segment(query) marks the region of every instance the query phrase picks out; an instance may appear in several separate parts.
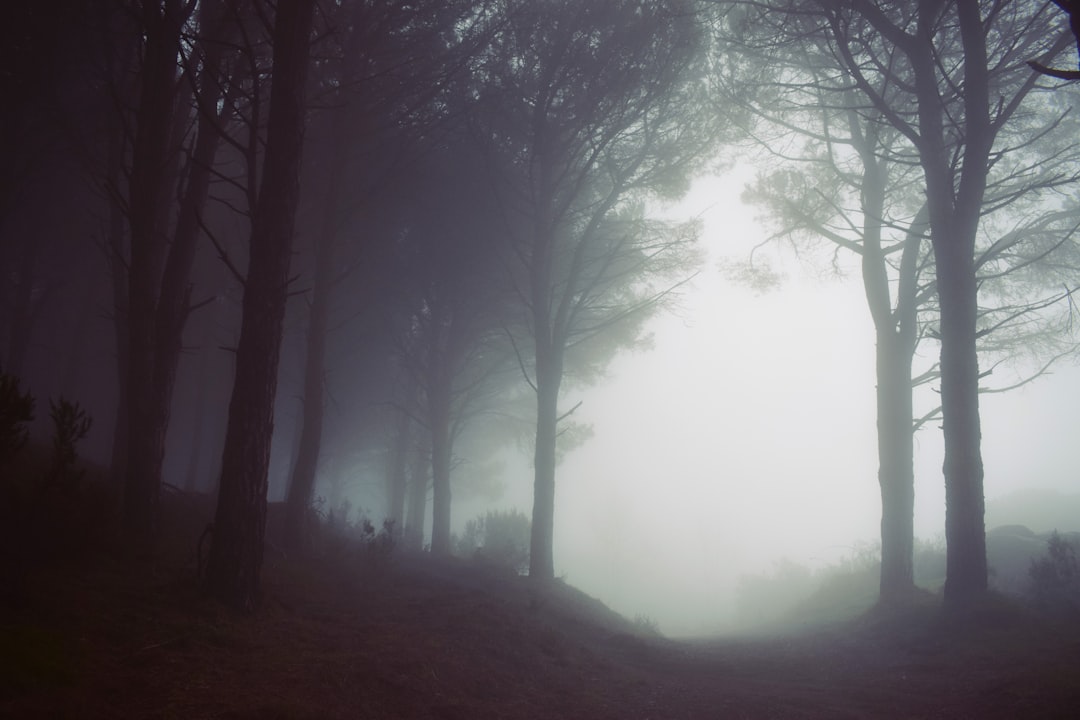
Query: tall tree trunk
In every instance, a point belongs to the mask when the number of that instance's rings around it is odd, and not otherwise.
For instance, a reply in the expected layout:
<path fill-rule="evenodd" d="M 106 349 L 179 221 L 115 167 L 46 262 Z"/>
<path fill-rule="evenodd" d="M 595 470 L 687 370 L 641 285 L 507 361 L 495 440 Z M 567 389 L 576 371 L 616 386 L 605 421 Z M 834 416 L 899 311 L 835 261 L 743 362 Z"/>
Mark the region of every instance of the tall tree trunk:
<path fill-rule="evenodd" d="M 451 540 L 451 490 L 450 483 L 452 456 L 450 392 L 447 376 L 441 374 L 434 387 L 428 387 L 428 411 L 431 434 L 432 480 L 433 489 L 431 553 L 435 555 L 446 556 L 452 553 Z"/>
<path fill-rule="evenodd" d="M 549 346 L 546 353 L 538 350 L 536 381 L 537 411 L 536 443 L 534 459 L 534 498 L 532 516 L 529 577 L 543 581 L 554 579 L 553 548 L 555 492 L 556 449 L 558 414 L 557 406 L 562 374 L 560 364 L 556 359 L 557 350 Z"/>
<path fill-rule="evenodd" d="M 168 0 L 163 4 L 143 0 L 141 14 L 146 39 L 140 78 L 141 84 L 129 187 L 130 258 L 127 279 L 128 351 L 127 355 L 128 451 L 124 497 L 124 525 L 128 542 L 142 553 L 152 551 L 156 525 L 165 434 L 159 419 L 160 392 L 155 383 L 155 340 L 154 317 L 165 244 L 163 235 L 167 212 L 169 175 L 168 171 L 177 61 L 183 15 L 182 4 L 177 0 Z"/>
<path fill-rule="evenodd" d="M 424 545 L 427 496 L 430 476 L 429 472 L 431 465 L 427 457 L 427 453 L 418 448 L 413 456 L 411 475 L 409 482 L 409 498 L 404 538 L 404 546 L 407 551 L 422 552 Z"/>
<path fill-rule="evenodd" d="M 209 355 L 211 351 L 208 341 L 211 333 L 207 332 L 204 336 L 199 363 L 199 367 L 196 379 L 196 394 L 191 433 L 191 441 L 185 477 L 184 488 L 186 492 L 192 493 L 199 490 L 199 473 L 201 465 L 202 450 L 204 443 L 205 410 L 207 391 L 206 386 L 209 379 Z"/>
<path fill-rule="evenodd" d="M 879 602 L 888 605 L 903 604 L 913 595 L 914 488 L 912 384 L 911 369 L 915 345 L 917 260 L 925 223 L 925 210 L 919 213 L 910 228 L 904 246 L 894 313 L 888 266 L 882 240 L 888 170 L 877 154 L 876 133 L 865 132 L 856 146 L 863 163 L 861 206 L 863 214 L 862 277 L 869 308 L 876 330 L 876 409 L 881 510 L 881 556 Z"/>
<path fill-rule="evenodd" d="M 980 449 L 981 437 L 978 384 L 979 376 L 976 343 L 977 291 L 972 244 L 955 237 L 933 242 L 940 281 L 938 292 L 941 310 L 941 399 L 945 448 L 944 471 L 946 490 L 946 529 L 947 557 L 945 599 L 949 606 L 961 606 L 987 590 L 987 570 L 983 486 L 984 472 Z"/>
<path fill-rule="evenodd" d="M 324 404 L 325 350 L 329 300 L 331 237 L 320 237 L 312 303 L 310 309 L 306 351 L 303 408 L 297 455 L 287 493 L 284 538 L 286 549 L 296 551 L 306 546 L 308 531 L 306 524 L 317 472 L 323 426 Z"/>
<path fill-rule="evenodd" d="M 105 243 L 111 283 L 113 302 L 117 380 L 117 401 L 110 460 L 110 477 L 119 488 L 127 480 L 128 426 L 128 359 L 127 279 L 124 215 L 118 197 L 113 197 L 109 205 L 108 236 Z M 118 192 L 123 156 L 123 144 L 118 132 L 113 134 L 110 138 L 107 185 L 113 195 Z"/>
<path fill-rule="evenodd" d="M 295 214 L 298 197 L 305 108 L 305 91 L 314 0 L 278 0 L 274 28 L 273 72 L 263 176 L 251 234 L 248 272 L 245 285 L 241 333 L 237 349 L 235 382 L 231 399 L 214 533 L 207 566 L 208 588 L 217 598 L 243 611 L 252 612 L 258 599 L 266 517 L 267 483 L 277 378 Z"/>
<path fill-rule="evenodd" d="M 159 247 L 143 248 L 155 272 L 159 254 L 164 256 L 159 289 L 152 286 L 152 281 L 140 281 L 141 292 L 154 300 L 147 317 L 145 308 L 139 310 L 139 323 L 149 323 L 141 332 L 151 332 L 151 343 L 139 342 L 140 353 L 150 353 L 139 360 L 139 386 L 132 388 L 139 397 L 128 401 L 141 406 L 138 424 L 131 428 L 129 487 L 131 503 L 124 499 L 133 541 L 147 543 L 153 539 L 167 434 L 184 330 L 191 306 L 189 281 L 194 261 L 203 209 L 208 195 L 213 165 L 220 139 L 219 128 L 222 117 L 217 108 L 222 99 L 222 42 L 227 39 L 225 9 L 220 2 L 203 3 L 201 19 L 204 32 L 202 69 L 199 79 L 199 120 L 177 215 L 176 227 L 167 251 Z M 187 98 L 176 106 L 177 117 L 172 123 L 173 145 L 179 145 L 180 132 L 186 124 Z M 172 152 L 161 181 L 169 187 L 176 173 L 177 153 Z M 179 28 L 167 23 L 167 32 L 179 35 Z M 164 224 L 164 209 L 154 222 Z M 177 6 L 169 11 L 179 14 L 182 10 Z"/>
<path fill-rule="evenodd" d="M 340 150 L 346 142 L 347 125 L 344 110 L 338 110 L 332 121 L 330 151 L 326 161 L 330 167 L 322 218 L 315 245 L 315 267 L 306 346 L 302 426 L 296 460 L 287 493 L 284 538 L 286 549 L 297 551 L 306 545 L 308 532 L 306 522 L 314 488 L 321 445 L 325 407 L 326 338 L 332 290 L 336 231 L 340 218 L 338 210 L 341 180 L 345 159 Z"/>
<path fill-rule="evenodd" d="M 877 389 L 877 419 L 880 493 L 882 506 L 881 537 L 880 602 L 887 604 L 903 603 L 911 598 L 914 587 L 913 561 L 914 515 L 913 423 L 911 371 L 912 354 L 903 339 L 891 327 L 878 330 L 876 357 Z"/>
<path fill-rule="evenodd" d="M 404 529 L 405 504 L 408 487 L 408 473 L 409 451 L 412 445 L 411 420 L 407 413 L 401 412 L 396 426 L 387 476 L 387 509 L 386 516 L 393 524 L 395 535 L 400 538 Z"/>
<path fill-rule="evenodd" d="M 924 171 L 940 308 L 941 376 L 941 398 L 945 452 L 947 574 L 944 593 L 946 607 L 963 608 L 988 589 L 984 517 L 983 476 L 978 390 L 979 373 L 976 346 L 977 297 L 974 251 L 995 131 L 989 120 L 989 91 L 985 31 L 977 0 L 958 0 L 955 6 L 964 53 L 964 142 L 961 169 L 957 178 L 944 142 L 943 110 L 932 52 L 910 52 L 919 104 L 920 160 Z M 931 43 L 931 27 L 942 6 L 929 0 L 921 0 L 918 38 L 925 44 Z"/>

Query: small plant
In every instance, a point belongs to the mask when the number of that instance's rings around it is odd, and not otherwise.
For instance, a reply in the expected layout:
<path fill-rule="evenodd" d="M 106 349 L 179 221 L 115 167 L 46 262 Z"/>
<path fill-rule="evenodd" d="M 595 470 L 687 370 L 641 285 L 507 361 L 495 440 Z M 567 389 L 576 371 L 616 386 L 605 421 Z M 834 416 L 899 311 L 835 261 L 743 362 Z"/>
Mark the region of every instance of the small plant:
<path fill-rule="evenodd" d="M 365 517 L 360 524 L 360 538 L 362 544 L 368 552 L 384 555 L 389 555 L 393 550 L 395 545 L 394 528 L 394 521 L 388 518 L 383 521 L 382 528 L 377 532 L 370 520 Z"/>
<path fill-rule="evenodd" d="M 76 445 L 87 435 L 92 425 L 92 419 L 77 403 L 72 403 L 61 397 L 57 403 L 50 400 L 50 415 L 54 425 L 52 465 L 46 478 L 46 485 L 58 486 L 69 490 L 76 486 L 83 476 L 84 471 L 75 472 L 74 467 L 77 458 Z"/>
<path fill-rule="evenodd" d="M 633 623 L 638 632 L 645 635 L 659 635 L 660 633 L 658 624 L 656 620 L 650 616 L 645 614 L 637 614 L 634 618 Z"/>
<path fill-rule="evenodd" d="M 34 419 L 35 400 L 29 392 L 23 393 L 20 389 L 17 377 L 0 372 L 0 464 L 9 460 L 26 444 L 29 432 L 27 425 Z"/>
<path fill-rule="evenodd" d="M 476 557 L 500 566 L 511 568 L 520 575 L 528 571 L 531 529 L 531 522 L 525 514 L 515 509 L 503 512 L 491 511 L 468 522 L 461 538 L 456 544 L 457 554 L 466 557 Z"/>
<path fill-rule="evenodd" d="M 1051 612 L 1080 611 L 1080 561 L 1078 561 L 1076 545 L 1063 537 L 1056 531 L 1049 536 L 1046 556 L 1033 560 L 1029 569 L 1030 593 L 1033 601 L 1043 609 Z"/>

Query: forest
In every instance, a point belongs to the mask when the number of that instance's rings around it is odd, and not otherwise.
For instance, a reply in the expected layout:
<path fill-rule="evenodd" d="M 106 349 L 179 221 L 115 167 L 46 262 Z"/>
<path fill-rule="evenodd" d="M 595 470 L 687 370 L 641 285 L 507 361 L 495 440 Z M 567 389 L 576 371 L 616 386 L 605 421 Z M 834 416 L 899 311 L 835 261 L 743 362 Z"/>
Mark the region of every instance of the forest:
<path fill-rule="evenodd" d="M 1079 12 L 1062 0 L 60 0 L 11 7 L 0 35 L 0 600 L 0 715 L 32 717 L 1064 717 L 1080 698 L 1080 504 L 1075 445 L 1080 271 Z"/>

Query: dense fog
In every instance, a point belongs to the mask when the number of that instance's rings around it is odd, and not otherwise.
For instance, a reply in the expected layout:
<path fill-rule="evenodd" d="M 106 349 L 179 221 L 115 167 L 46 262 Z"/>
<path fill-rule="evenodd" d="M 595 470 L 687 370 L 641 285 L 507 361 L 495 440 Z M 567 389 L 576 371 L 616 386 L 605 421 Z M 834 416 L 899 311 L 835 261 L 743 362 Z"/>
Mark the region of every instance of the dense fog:
<path fill-rule="evenodd" d="M 569 394 L 568 402 L 583 401 L 579 416 L 595 433 L 584 446 L 571 452 L 560 466 L 556 542 L 557 572 L 629 617 L 648 616 L 673 635 L 739 632 L 749 619 L 737 607 L 740 580 L 747 575 L 770 575 L 784 559 L 820 571 L 873 548 L 879 542 L 880 514 L 873 395 L 873 332 L 854 261 L 834 266 L 831 252 L 811 251 L 798 258 L 782 245 L 761 245 L 765 235 L 751 208 L 735 199 L 751 170 L 743 165 L 719 177 L 701 178 L 685 201 L 656 212 L 704 217 L 709 259 L 672 314 L 652 321 L 653 347 L 618 357 L 598 385 Z M 1068 398 L 1080 397 L 1080 367 L 1066 359 L 1025 388 L 982 397 L 989 526 L 1024 522 L 1037 532 L 1080 530 L 1080 518 L 1069 523 L 1057 515 L 1039 523 L 1055 505 L 1076 509 L 1080 485 L 1079 415 Z M 916 435 L 916 535 L 927 542 L 944 542 L 944 499 L 940 427 L 930 424 Z M 777 286 L 760 290 L 732 280 L 729 268 L 747 260 L 751 252 L 783 276 Z M 531 468 L 521 456 L 505 470 L 506 491 L 499 506 L 529 508 Z M 1015 494 L 1035 489 L 1063 493 L 1069 500 L 1061 504 L 1054 496 L 1026 506 Z M 1005 378 L 1025 376 L 1033 370 L 1022 363 L 995 370 Z M 469 503 L 458 515 L 462 525 L 477 506 Z"/>
<path fill-rule="evenodd" d="M 1055 19 L 1024 4 L 995 14 L 979 78 L 965 76 L 968 15 L 916 19 L 899 3 L 885 15 L 837 21 L 830 4 L 805 34 L 759 4 L 580 3 L 568 19 L 555 3 L 449 1 L 435 14 L 418 4 L 302 1 L 264 12 L 260 3 L 141 3 L 143 15 L 70 3 L 54 34 L 40 12 L 27 10 L 6 54 L 44 59 L 3 75 L 5 164 L 0 209 L 0 371 L 38 399 L 30 433 L 40 454 L 57 447 L 55 476 L 75 487 L 73 440 L 50 443 L 58 409 L 76 402 L 88 434 L 76 438 L 86 480 L 109 488 L 126 543 L 153 547 L 162 496 L 215 506 L 208 574 L 218 596 L 248 612 L 255 607 L 264 542 L 274 551 L 303 557 L 321 528 L 368 537 L 381 528 L 397 551 L 482 559 L 476 521 L 490 511 L 522 513 L 532 555 L 511 568 L 544 582 L 561 577 L 629 617 L 674 636 L 737 632 L 751 627 L 752 589 L 762 578 L 804 578 L 804 590 L 838 566 L 871 575 L 880 556 L 883 598 L 907 600 L 917 583 L 948 594 L 943 571 L 918 559 L 942 555 L 950 511 L 954 597 L 964 601 L 987 590 L 985 522 L 1058 530 L 1001 503 L 1023 489 L 1080 494 L 1076 312 L 1077 154 L 1073 87 L 1035 79 L 1025 60 L 1070 50 L 1070 35 L 1049 42 Z M 895 49 L 878 25 L 935 29 Z M 919 64 L 929 56 L 951 58 L 934 69 Z"/>

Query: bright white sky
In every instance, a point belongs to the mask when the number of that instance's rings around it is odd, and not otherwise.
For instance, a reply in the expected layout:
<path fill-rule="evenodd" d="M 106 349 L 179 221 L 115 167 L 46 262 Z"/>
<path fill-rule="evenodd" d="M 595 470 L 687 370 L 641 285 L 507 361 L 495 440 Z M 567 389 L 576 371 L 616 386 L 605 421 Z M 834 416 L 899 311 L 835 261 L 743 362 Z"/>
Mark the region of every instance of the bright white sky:
<path fill-rule="evenodd" d="M 766 234 L 739 200 L 744 175 L 702 181 L 673 213 L 685 216 L 703 214 L 710 259 L 677 313 L 654 321 L 655 349 L 616 358 L 606 381 L 588 390 L 567 393 L 565 407 L 584 401 L 574 418 L 593 423 L 594 438 L 568 455 L 557 472 L 556 573 L 628 616 L 649 615 L 670 635 L 717 630 L 727 621 L 739 575 L 767 571 L 781 556 L 818 568 L 848 554 L 855 544 L 876 541 L 880 517 L 875 436 L 873 332 L 856 267 L 840 279 L 829 268 L 829 255 L 801 260 L 785 247 L 765 250 L 786 277 L 781 288 L 763 294 L 731 283 L 717 267 L 722 257 L 743 261 Z M 983 396 L 983 415 L 987 498 L 1027 485 L 1080 492 L 1080 371 L 1074 363 L 1061 365 L 1052 376 L 1008 395 Z M 931 539 L 944 533 L 940 429 L 934 424 L 917 435 L 917 535 Z M 520 483 L 512 481 L 504 502 L 527 511 L 532 501 L 527 469 Z"/>

